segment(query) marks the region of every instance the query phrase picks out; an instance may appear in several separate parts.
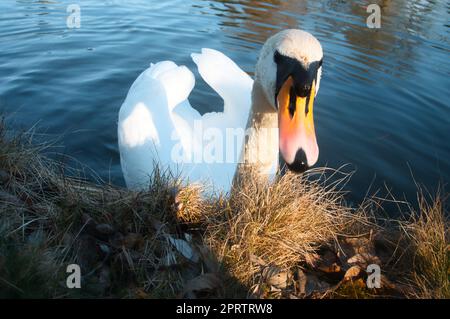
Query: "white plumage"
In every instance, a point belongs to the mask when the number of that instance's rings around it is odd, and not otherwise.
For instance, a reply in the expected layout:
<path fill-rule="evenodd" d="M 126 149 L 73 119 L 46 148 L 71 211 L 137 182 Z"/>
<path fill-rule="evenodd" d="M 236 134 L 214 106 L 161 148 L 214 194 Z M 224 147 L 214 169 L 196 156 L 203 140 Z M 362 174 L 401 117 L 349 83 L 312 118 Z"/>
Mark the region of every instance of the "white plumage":
<path fill-rule="evenodd" d="M 169 61 L 153 64 L 138 77 L 131 87 L 119 113 L 118 138 L 122 169 L 127 187 L 133 189 L 144 189 L 148 187 L 152 172 L 156 164 L 175 173 L 179 173 L 186 182 L 210 183 L 218 190 L 229 192 L 240 161 L 254 166 L 261 177 L 274 175 L 278 167 L 279 146 L 287 145 L 288 165 L 302 161 L 312 165 L 317 161 L 318 153 L 312 118 L 312 103 L 310 113 L 300 110 L 300 98 L 296 97 L 296 116 L 286 120 L 296 125 L 287 136 L 279 134 L 279 119 L 287 106 L 275 105 L 275 100 L 279 99 L 276 84 L 277 79 L 289 84 L 290 79 L 302 82 L 308 72 L 313 72 L 310 85 L 315 91 L 309 91 L 313 98 L 319 89 L 321 69 L 315 70 L 309 66 L 314 62 L 321 62 L 323 54 L 319 41 L 309 33 L 299 30 L 285 30 L 268 39 L 262 49 L 256 67 L 255 82 L 230 59 L 220 52 L 204 48 L 200 54 L 191 54 L 201 76 L 210 87 L 220 95 L 224 102 L 224 111 L 207 113 L 202 116 L 190 104 L 188 98 L 195 85 L 195 78 L 190 70 Z M 292 74 L 278 74 L 274 57 L 278 53 L 294 61 L 296 70 L 284 69 Z M 302 159 L 297 156 L 303 152 L 306 157 Z M 285 143 L 279 144 L 279 138 Z"/>
<path fill-rule="evenodd" d="M 173 172 L 180 172 L 183 178 L 191 182 L 213 182 L 214 186 L 221 190 L 229 190 L 237 165 L 243 141 L 242 137 L 236 136 L 234 154 L 228 154 L 225 142 L 220 149 L 220 135 L 225 137 L 228 129 L 245 129 L 251 105 L 251 93 L 253 80 L 230 59 L 218 51 L 204 48 L 201 54 L 192 54 L 192 58 L 197 65 L 201 77 L 224 99 L 224 112 L 207 113 L 202 116 L 190 105 L 188 98 L 195 85 L 195 78 L 191 71 L 170 61 L 160 62 L 145 70 L 135 81 L 131 87 L 119 113 L 118 137 L 122 168 L 127 187 L 134 189 L 142 189 L 147 187 L 155 162 L 163 169 L 169 168 Z"/>

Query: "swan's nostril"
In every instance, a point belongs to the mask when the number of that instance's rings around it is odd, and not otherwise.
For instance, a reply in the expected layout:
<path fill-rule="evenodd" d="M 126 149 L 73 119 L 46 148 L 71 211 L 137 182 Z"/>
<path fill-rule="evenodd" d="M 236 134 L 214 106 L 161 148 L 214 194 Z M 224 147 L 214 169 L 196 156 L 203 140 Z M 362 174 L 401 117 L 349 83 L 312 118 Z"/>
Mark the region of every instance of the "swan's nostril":
<path fill-rule="evenodd" d="M 307 159 L 305 151 L 303 149 L 299 149 L 296 154 L 294 161 L 291 164 L 287 164 L 287 167 L 292 171 L 296 173 L 301 173 L 305 172 L 308 168 Z"/>

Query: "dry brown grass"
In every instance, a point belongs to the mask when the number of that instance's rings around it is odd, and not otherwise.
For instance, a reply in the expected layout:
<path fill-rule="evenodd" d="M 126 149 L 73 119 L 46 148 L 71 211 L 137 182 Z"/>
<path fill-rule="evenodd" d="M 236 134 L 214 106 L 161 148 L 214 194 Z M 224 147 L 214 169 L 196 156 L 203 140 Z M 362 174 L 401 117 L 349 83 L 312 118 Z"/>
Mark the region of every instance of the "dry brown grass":
<path fill-rule="evenodd" d="M 419 205 L 419 211 L 413 214 L 409 221 L 401 223 L 401 227 L 409 245 L 407 250 L 411 259 L 412 273 L 412 281 L 416 289 L 412 292 L 412 297 L 423 298 L 450 298 L 450 245 L 449 220 L 444 211 L 444 200 L 440 196 L 428 202 L 421 191 L 418 199 Z"/>
<path fill-rule="evenodd" d="M 331 170 L 316 170 L 302 176 L 289 174 L 272 183 L 257 180 L 251 173 L 229 194 L 206 195 L 199 185 L 184 186 L 176 177 L 155 168 L 149 189 L 144 192 L 134 192 L 111 185 L 88 183 L 79 173 L 40 155 L 46 146 L 33 144 L 28 134 L 9 138 L 0 124 L 0 297 L 14 298 L 29 297 L 57 298 L 70 297 L 121 297 L 128 298 L 221 297 L 294 298 L 301 297 L 369 297 L 394 296 L 428 298 L 449 298 L 448 218 L 444 201 L 420 202 L 418 212 L 409 207 L 412 216 L 404 220 L 382 220 L 376 217 L 376 205 L 365 204 L 357 208 L 347 207 L 342 186 L 350 177 Z M 358 255 L 368 256 L 381 263 L 389 289 L 370 291 L 361 288 L 367 275 L 364 271 L 349 280 L 349 269 L 356 266 L 348 260 Z M 69 290 L 65 287 L 66 265 L 76 263 L 82 267 L 82 290 Z M 363 270 L 364 261 L 355 265 Z M 401 284 L 409 289 L 398 289 Z"/>
<path fill-rule="evenodd" d="M 228 200 L 218 209 L 214 210 L 212 215 L 208 222 L 205 239 L 218 255 L 230 268 L 231 273 L 242 282 L 249 285 L 255 282 L 255 277 L 260 271 L 260 263 L 273 266 L 285 271 L 305 263 L 313 264 L 317 252 L 322 246 L 337 242 L 338 236 L 358 223 L 370 225 L 369 218 L 359 216 L 351 209 L 344 205 L 344 193 L 337 188 L 342 178 L 328 186 L 325 178 L 326 172 L 322 170 L 317 170 L 306 175 L 287 174 L 274 183 L 259 180 L 250 174 L 233 192 Z M 312 179 L 308 179 L 311 175 L 317 175 Z"/>

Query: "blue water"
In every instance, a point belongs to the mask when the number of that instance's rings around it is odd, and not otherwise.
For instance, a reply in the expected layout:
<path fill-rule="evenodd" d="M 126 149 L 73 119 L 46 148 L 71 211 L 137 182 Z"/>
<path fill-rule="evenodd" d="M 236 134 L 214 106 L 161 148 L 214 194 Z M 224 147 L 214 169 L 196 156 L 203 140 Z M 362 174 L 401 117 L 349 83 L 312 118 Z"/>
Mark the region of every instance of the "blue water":
<path fill-rule="evenodd" d="M 123 185 L 117 144 L 116 129 L 118 111 L 134 79 L 152 62 L 169 59 L 195 70 L 189 55 L 203 47 L 215 48 L 225 53 L 252 75 L 259 50 L 266 39 L 276 31 L 287 28 L 302 28 L 312 33 L 321 41 L 325 53 L 323 78 L 315 109 L 316 128 L 320 152 L 319 165 L 336 168 L 349 163 L 348 170 L 357 170 L 347 186 L 352 192 L 350 199 L 357 201 L 364 197 L 370 184 L 373 191 L 387 184 L 396 196 L 404 195 L 413 200 L 416 190 L 415 181 L 423 184 L 431 190 L 450 181 L 450 91 L 449 41 L 450 1 L 419 0 L 378 1 L 382 8 L 382 27 L 377 30 L 367 28 L 365 6 L 374 1 L 277 1 L 227 0 L 217 1 L 74 0 L 68 1 L 0 0 L 0 113 L 7 116 L 10 128 L 21 130 L 34 127 L 38 138 L 53 140 L 57 138 L 59 147 L 52 151 L 67 155 L 93 170 L 104 180 Z M 197 76 L 197 86 L 190 101 L 204 113 L 211 104 L 220 106 L 220 100 Z M 68 4 L 77 3 L 81 9 L 81 28 L 69 29 L 66 24 Z"/>

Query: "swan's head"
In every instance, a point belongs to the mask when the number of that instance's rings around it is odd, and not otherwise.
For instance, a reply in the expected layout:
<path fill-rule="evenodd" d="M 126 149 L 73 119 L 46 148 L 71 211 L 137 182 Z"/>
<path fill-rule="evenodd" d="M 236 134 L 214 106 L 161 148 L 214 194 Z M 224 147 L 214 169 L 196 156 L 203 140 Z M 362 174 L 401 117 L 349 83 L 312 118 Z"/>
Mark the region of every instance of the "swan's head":
<path fill-rule="evenodd" d="M 269 38 L 262 49 L 256 68 L 256 79 L 261 85 L 268 101 L 278 113 L 279 137 L 279 152 L 290 170 L 297 172 L 302 172 L 317 162 L 319 153 L 314 127 L 313 112 L 314 99 L 319 89 L 323 56 L 321 44 L 315 37 L 305 31 L 297 30 L 285 30 Z"/>

